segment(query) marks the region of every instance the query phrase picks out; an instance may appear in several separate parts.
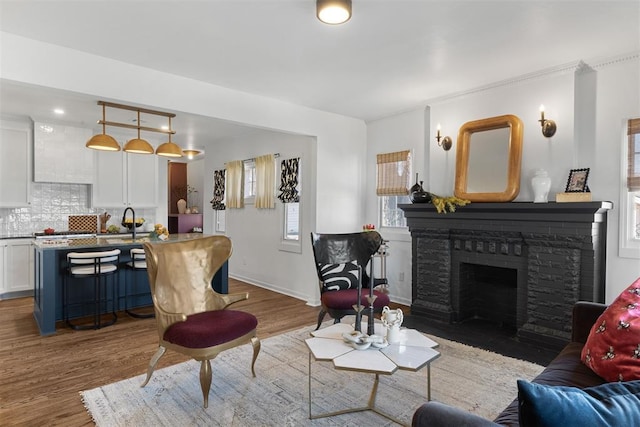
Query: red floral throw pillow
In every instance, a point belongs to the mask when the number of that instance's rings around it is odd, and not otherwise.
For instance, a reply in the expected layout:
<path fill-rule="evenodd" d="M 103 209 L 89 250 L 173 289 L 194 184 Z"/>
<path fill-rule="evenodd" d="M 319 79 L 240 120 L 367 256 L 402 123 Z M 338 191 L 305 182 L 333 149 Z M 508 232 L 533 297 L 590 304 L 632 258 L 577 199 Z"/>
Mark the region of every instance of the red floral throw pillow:
<path fill-rule="evenodd" d="M 635 282 L 622 292 L 598 319 L 592 328 L 581 355 L 581 360 L 597 374 L 607 381 L 627 381 L 640 379 L 640 277 Z"/>

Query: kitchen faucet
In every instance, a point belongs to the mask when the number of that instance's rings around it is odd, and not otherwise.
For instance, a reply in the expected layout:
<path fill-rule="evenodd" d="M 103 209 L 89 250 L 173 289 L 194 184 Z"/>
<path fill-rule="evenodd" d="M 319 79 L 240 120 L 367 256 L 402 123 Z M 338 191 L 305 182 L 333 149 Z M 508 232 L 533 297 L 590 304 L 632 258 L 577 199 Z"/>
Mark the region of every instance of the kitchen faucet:
<path fill-rule="evenodd" d="M 127 211 L 131 211 L 133 217 L 132 222 L 132 238 L 135 239 L 136 237 L 136 219 L 135 212 L 132 207 L 127 207 L 124 211 L 122 219 L 122 223 L 125 224 L 125 220 L 127 212 Z"/>

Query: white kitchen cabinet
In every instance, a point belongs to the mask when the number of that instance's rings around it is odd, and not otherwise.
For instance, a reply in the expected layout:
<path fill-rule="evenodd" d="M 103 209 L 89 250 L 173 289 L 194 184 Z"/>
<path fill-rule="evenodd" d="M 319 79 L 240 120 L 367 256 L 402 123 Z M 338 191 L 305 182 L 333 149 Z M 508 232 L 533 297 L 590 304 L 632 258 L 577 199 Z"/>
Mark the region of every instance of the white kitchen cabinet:
<path fill-rule="evenodd" d="M 5 299 L 15 297 L 23 297 L 33 294 L 34 284 L 34 248 L 32 239 L 7 239 L 1 241 L 0 248 L 0 282 L 4 283 L 0 288 L 0 299 Z"/>
<path fill-rule="evenodd" d="M 127 190 L 129 205 L 136 207 L 157 207 L 158 201 L 157 195 L 159 186 L 158 169 L 159 156 L 153 155 L 127 154 Z"/>
<path fill-rule="evenodd" d="M 95 166 L 93 188 L 93 206 L 99 208 L 130 206 L 134 208 L 156 208 L 158 201 L 158 156 L 154 155 L 132 154 L 121 152 L 115 152 L 95 151 Z"/>
<path fill-rule="evenodd" d="M 32 161 L 32 123 L 7 120 L 0 120 L 0 207 L 26 207 L 30 205 L 31 199 Z"/>
<path fill-rule="evenodd" d="M 72 183 L 79 184 L 91 184 L 93 180 L 94 157 L 93 150 L 86 148 L 85 144 L 93 134 L 92 129 L 38 122 L 34 122 L 34 182 L 41 182 Z"/>

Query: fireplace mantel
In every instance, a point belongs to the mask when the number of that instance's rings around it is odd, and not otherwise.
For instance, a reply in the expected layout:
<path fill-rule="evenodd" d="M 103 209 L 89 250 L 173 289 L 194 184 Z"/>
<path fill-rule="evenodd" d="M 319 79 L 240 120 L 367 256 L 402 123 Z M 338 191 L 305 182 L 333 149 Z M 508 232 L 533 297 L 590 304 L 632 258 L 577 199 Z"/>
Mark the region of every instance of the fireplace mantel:
<path fill-rule="evenodd" d="M 604 302 L 607 214 L 612 207 L 612 202 L 599 202 L 549 203 L 515 202 L 507 203 L 474 203 L 459 208 L 453 213 L 438 213 L 432 204 L 415 204 L 399 205 L 405 214 L 412 237 L 412 315 L 419 315 L 451 323 L 462 321 L 461 304 L 460 266 L 472 264 L 509 268 L 517 271 L 517 334 L 520 339 L 554 347 L 560 346 L 569 339 L 571 330 L 571 310 L 577 300 Z"/>

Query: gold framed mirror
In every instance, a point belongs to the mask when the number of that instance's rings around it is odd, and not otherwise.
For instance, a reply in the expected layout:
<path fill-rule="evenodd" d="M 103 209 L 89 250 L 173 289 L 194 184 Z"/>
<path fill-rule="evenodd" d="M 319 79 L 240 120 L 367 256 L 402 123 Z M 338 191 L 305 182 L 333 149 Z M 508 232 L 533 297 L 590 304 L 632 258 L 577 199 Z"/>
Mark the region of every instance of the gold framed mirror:
<path fill-rule="evenodd" d="M 460 128 L 458 136 L 456 154 L 455 196 L 475 202 L 509 202 L 517 197 L 520 187 L 523 125 L 521 120 L 515 115 L 505 115 L 467 122 Z"/>

